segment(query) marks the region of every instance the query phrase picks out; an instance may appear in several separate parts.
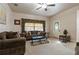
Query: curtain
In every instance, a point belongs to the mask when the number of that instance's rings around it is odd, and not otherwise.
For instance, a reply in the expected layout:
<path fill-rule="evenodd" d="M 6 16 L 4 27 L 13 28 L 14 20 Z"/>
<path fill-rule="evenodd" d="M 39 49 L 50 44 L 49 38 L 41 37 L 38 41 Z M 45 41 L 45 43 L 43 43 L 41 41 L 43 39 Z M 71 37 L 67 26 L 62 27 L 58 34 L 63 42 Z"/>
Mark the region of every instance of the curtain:
<path fill-rule="evenodd" d="M 25 19 L 23 18 L 20 20 L 22 20 L 21 27 L 21 31 L 24 32 L 25 32 L 25 23 L 42 23 L 43 25 L 43 31 L 45 31 L 45 21 L 39 20 Z"/>

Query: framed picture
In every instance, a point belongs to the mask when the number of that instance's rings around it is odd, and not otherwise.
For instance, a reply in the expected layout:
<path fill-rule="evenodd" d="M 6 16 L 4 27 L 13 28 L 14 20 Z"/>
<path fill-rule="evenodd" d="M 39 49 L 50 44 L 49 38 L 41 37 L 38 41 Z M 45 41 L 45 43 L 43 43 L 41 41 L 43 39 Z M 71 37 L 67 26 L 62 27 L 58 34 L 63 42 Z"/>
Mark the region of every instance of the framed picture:
<path fill-rule="evenodd" d="M 14 20 L 14 24 L 16 25 L 20 25 L 20 20 Z"/>
<path fill-rule="evenodd" d="M 4 6 L 0 4 L 0 24 L 6 24 L 6 12 Z"/>

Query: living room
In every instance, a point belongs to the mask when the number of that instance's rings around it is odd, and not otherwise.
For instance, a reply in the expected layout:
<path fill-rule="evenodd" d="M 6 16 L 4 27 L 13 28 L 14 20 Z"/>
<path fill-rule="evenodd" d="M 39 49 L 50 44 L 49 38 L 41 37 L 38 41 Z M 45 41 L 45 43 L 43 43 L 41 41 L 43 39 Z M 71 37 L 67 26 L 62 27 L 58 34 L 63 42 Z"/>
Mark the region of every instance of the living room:
<path fill-rule="evenodd" d="M 11 49 L 10 50 L 6 50 L 6 48 L 3 48 L 1 47 L 2 50 L 0 50 L 2 54 L 6 55 L 5 54 L 8 54 L 9 55 L 9 52 L 11 54 L 13 53 L 13 54 L 18 54 L 19 52 L 22 52 L 22 54 L 25 54 L 25 55 L 75 55 L 75 47 L 77 47 L 76 49 L 78 48 L 79 45 L 78 45 L 79 40 L 78 39 L 79 37 L 78 37 L 78 32 L 77 31 L 78 31 L 78 27 L 77 26 L 78 25 L 78 14 L 79 14 L 78 10 L 79 10 L 79 3 L 57 3 L 57 4 L 54 4 L 51 6 L 51 5 L 47 6 L 47 9 L 45 9 L 43 8 L 44 6 L 43 7 L 39 7 L 39 5 L 44 5 L 44 3 L 9 3 L 7 4 L 7 3 L 2 3 L 0 5 L 1 8 L 3 8 L 1 10 L 3 10 L 2 19 L 4 19 L 3 21 L 2 20 L 0 22 L 3 22 L 0 24 L 0 32 L 2 34 L 2 32 L 17 32 L 19 35 L 18 36 L 20 35 L 21 36 L 21 34 L 24 40 L 21 39 L 21 41 L 20 40 L 19 41 L 17 39 L 18 43 L 16 42 L 17 45 L 13 45 L 13 46 L 18 46 L 20 44 L 20 48 L 17 48 L 15 50 Z M 32 45 L 31 45 L 31 39 L 29 39 L 27 40 L 27 37 L 26 36 L 29 35 L 30 36 L 31 34 L 32 42 L 36 33 L 38 32 L 37 36 L 40 33 L 42 35 L 46 34 L 46 36 L 44 37 L 45 41 L 41 41 L 42 43 L 40 43 L 39 41 L 37 42 L 37 40 L 34 43 L 32 43 Z M 60 35 L 65 35 L 63 33 L 64 30 L 66 30 L 67 34 L 69 36 L 69 39 L 70 41 L 69 42 L 62 42 L 62 41 L 59 41 L 59 37 Z M 33 35 L 32 35 L 32 32 L 30 33 L 30 31 L 38 31 L 36 33 L 35 32 L 33 32 Z M 8 35 L 8 37 L 11 35 L 11 33 L 10 34 L 9 33 L 7 34 L 7 33 L 6 34 Z M 29 34 L 26 34 L 25 31 L 27 32 L 29 31 Z M 8 45 L 5 44 L 7 48 L 9 49 L 8 47 L 9 47 Z M 3 53 L 3 51 L 5 52 L 6 51 L 9 51 L 5 53 Z M 79 52 L 77 52 L 77 49 L 76 51 L 78 55 Z M 38 38 L 37 37 L 34 38 L 39 39 L 39 37 Z M 17 52 L 15 53 L 14 52 L 17 50 Z M 11 42 L 8 43 L 11 44 Z M 22 43 L 24 43 L 23 46 Z M 76 43 L 78 46 L 76 46 Z M 0 11 L 1 13 L 2 11 Z M 3 14 L 5 14 L 4 16 Z M 6 41 L 4 43 L 6 43 Z M 2 42 L 1 44 L 3 44 Z M 35 45 L 33 45 L 35 43 Z M 43 38 L 40 38 L 43 39 Z M 39 25 L 37 26 L 37 25 Z M 46 40 L 46 39 L 48 39 Z M 48 48 L 50 48 L 48 49 Z M 47 5 L 47 4 L 46 4 Z M 4 18 L 3 18 L 4 17 Z M 26 25 L 25 24 L 26 24 Z M 27 25 L 28 24 L 28 25 Z M 76 33 L 77 32 L 77 33 Z M 9 34 L 9 35 L 8 35 Z M 15 35 L 15 34 L 14 34 Z M 24 38 L 25 37 L 25 38 Z M 61 40 L 61 39 L 60 39 Z M 63 40 L 63 39 L 62 39 Z M 19 41 L 20 41 L 20 42 Z M 5 47 L 5 46 L 4 46 Z M 10 48 L 11 48 L 11 47 Z M 12 47 L 13 48 L 13 47 Z M 20 49 L 21 48 L 21 49 Z M 3 50 L 4 49 L 4 50 Z M 18 49 L 19 49 L 19 50 Z M 13 50 L 13 51 L 12 50 Z M 11 51 L 12 51 L 12 52 Z M 14 51 L 14 52 L 13 52 Z M 52 52 L 51 52 L 52 51 Z"/>

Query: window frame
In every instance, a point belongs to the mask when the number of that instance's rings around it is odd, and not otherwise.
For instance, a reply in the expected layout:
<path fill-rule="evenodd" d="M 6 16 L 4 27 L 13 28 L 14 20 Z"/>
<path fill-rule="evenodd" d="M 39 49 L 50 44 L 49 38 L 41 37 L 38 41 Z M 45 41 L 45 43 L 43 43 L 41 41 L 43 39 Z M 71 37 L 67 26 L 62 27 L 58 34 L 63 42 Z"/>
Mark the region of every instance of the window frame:
<path fill-rule="evenodd" d="M 43 24 L 43 31 L 45 31 L 45 25 L 46 27 L 45 23 L 46 25 L 46 21 L 41 20 L 37 20 L 27 19 L 22 18 L 21 21 L 21 32 L 25 32 L 25 23 L 39 23 Z"/>
<path fill-rule="evenodd" d="M 54 23 L 53 28 L 53 32 L 59 33 L 60 31 L 60 21 L 56 20 L 57 21 L 54 21 L 53 25 Z M 58 24 L 58 29 L 55 28 L 56 24 Z"/>

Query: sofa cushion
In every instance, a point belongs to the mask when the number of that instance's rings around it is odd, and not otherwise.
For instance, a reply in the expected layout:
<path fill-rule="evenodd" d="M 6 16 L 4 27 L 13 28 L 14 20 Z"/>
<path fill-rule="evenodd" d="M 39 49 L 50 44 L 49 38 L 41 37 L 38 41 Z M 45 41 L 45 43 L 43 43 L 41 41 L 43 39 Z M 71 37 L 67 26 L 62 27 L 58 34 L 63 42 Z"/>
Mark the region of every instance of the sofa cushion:
<path fill-rule="evenodd" d="M 30 32 L 27 32 L 28 37 L 29 36 L 33 34 L 29 31 Z"/>
<path fill-rule="evenodd" d="M 9 39 L 13 38 L 17 38 L 17 32 L 6 32 L 6 38 Z"/>
<path fill-rule="evenodd" d="M 0 33 L 0 40 L 6 39 L 4 38 L 6 37 L 4 32 Z"/>
<path fill-rule="evenodd" d="M 31 31 L 32 36 L 33 35 L 37 35 L 38 33 L 38 31 Z"/>
<path fill-rule="evenodd" d="M 41 33 L 42 32 L 38 31 L 37 35 L 41 35 Z"/>
<path fill-rule="evenodd" d="M 3 36 L 1 32 L 0 34 L 0 40 L 4 39 L 3 38 Z"/>
<path fill-rule="evenodd" d="M 41 35 L 45 36 L 46 34 L 46 32 L 41 31 L 40 34 Z"/>

